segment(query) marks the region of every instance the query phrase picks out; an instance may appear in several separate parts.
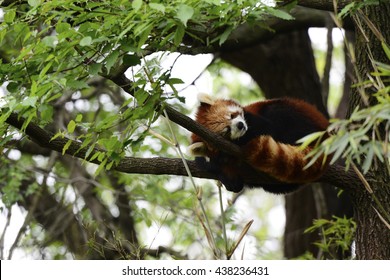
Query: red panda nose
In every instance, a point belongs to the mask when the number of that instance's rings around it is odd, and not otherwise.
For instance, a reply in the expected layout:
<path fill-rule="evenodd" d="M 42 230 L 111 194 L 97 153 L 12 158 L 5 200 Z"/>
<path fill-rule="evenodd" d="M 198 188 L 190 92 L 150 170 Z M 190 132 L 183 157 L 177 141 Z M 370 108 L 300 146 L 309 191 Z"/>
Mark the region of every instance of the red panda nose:
<path fill-rule="evenodd" d="M 241 130 L 245 128 L 245 127 L 244 123 L 240 121 L 240 122 L 237 123 L 236 126 L 239 130 Z"/>

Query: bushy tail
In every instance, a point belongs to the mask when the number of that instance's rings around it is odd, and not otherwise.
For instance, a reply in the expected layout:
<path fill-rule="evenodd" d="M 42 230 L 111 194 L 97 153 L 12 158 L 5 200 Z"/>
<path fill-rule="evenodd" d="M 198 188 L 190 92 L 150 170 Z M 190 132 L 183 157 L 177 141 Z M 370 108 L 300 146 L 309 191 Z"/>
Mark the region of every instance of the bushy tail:
<path fill-rule="evenodd" d="M 323 164 L 323 157 L 321 156 L 311 165 L 305 169 L 305 166 L 310 162 L 311 158 L 306 157 L 312 149 L 309 147 L 302 149 L 298 146 L 280 143 L 276 142 L 271 136 L 259 136 L 247 144 L 243 147 L 246 159 L 254 168 L 270 175 L 283 182 L 300 184 L 314 181 L 321 177 L 325 171 L 327 164 Z"/>

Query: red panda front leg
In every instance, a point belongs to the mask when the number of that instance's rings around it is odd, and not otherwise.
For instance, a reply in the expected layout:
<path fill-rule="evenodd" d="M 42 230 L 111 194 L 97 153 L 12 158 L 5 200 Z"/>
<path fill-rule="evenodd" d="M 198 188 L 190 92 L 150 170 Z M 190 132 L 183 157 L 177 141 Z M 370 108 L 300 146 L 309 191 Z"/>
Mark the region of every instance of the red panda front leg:
<path fill-rule="evenodd" d="M 242 175 L 240 172 L 240 167 L 243 162 L 237 158 L 221 152 L 217 150 L 213 149 L 203 142 L 196 142 L 189 146 L 189 152 L 193 155 L 198 166 L 203 169 L 216 175 L 217 179 L 225 186 L 227 190 L 234 192 L 239 192 L 243 189 L 244 185 Z"/>
<path fill-rule="evenodd" d="M 310 146 L 302 150 L 299 146 L 290 145 L 277 142 L 270 136 L 259 136 L 243 146 L 243 151 L 246 159 L 253 168 L 268 174 L 277 179 L 283 182 L 290 183 L 305 183 L 314 181 L 320 177 L 321 177 L 325 170 L 325 166 L 323 166 L 323 158 L 319 157 L 316 162 L 309 167 L 305 169 L 304 168 L 311 159 L 305 157 L 311 150 Z"/>

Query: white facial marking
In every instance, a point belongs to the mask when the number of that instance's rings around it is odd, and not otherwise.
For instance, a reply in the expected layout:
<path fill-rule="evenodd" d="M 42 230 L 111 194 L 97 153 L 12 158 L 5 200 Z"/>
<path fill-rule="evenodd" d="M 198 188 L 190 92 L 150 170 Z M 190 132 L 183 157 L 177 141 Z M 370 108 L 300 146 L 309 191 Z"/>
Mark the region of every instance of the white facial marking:
<path fill-rule="evenodd" d="M 228 106 L 228 111 L 231 113 L 243 113 L 243 109 L 240 106 L 236 105 L 232 105 Z"/>
<path fill-rule="evenodd" d="M 231 119 L 230 128 L 230 138 L 233 139 L 237 139 L 243 136 L 246 132 L 248 128 L 245 120 L 244 115 L 243 109 L 239 106 L 235 106 L 233 105 L 228 107 L 228 110 L 230 114 L 229 119 Z"/>

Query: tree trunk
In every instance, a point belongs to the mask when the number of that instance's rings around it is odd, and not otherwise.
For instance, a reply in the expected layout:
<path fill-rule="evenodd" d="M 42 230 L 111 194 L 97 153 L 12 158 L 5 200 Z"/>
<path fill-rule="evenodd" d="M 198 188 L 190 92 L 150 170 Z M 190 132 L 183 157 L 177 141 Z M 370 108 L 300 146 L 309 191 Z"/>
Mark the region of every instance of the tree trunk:
<path fill-rule="evenodd" d="M 384 209 L 382 211 L 371 195 L 363 188 L 358 189 L 352 194 L 355 207 L 355 218 L 357 223 L 356 242 L 356 259 L 390 259 L 390 230 L 381 220 L 377 212 L 378 210 L 383 217 L 385 212 L 390 214 L 390 186 L 389 188 L 390 176 L 384 163 L 371 169 L 367 179 L 376 197 L 377 197 Z M 367 79 L 368 75 L 373 71 L 372 62 L 369 56 L 370 52 L 374 60 L 389 64 L 389 61 L 384 52 L 380 41 L 375 33 L 379 32 L 388 45 L 390 41 L 390 3 L 387 1 L 381 1 L 379 5 L 375 5 L 369 6 L 363 10 L 361 14 L 358 13 L 354 18 L 355 25 L 361 28 L 356 28 L 356 55 L 358 74 L 363 81 Z M 356 89 L 352 93 L 350 101 L 350 113 L 359 104 L 363 106 L 362 98 Z M 371 94 L 376 91 L 372 88 L 370 88 L 365 91 L 369 98 L 370 105 L 375 104 L 375 99 Z"/>

